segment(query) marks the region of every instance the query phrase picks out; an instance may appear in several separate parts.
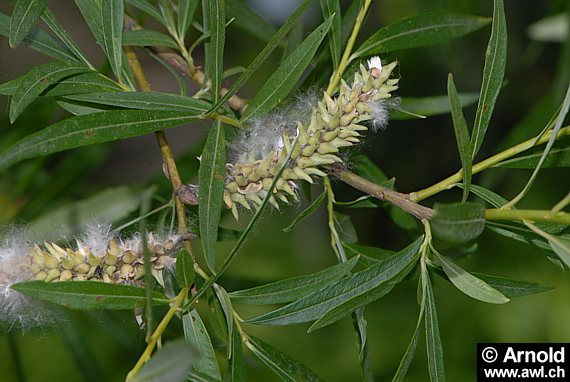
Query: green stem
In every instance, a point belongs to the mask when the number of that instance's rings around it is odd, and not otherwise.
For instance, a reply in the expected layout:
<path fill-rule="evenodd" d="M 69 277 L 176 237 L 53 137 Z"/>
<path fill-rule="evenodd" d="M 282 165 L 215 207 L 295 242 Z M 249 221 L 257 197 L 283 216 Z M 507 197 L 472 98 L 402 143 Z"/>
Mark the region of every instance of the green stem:
<path fill-rule="evenodd" d="M 486 209 L 485 216 L 486 220 L 520 221 L 526 220 L 536 222 L 546 222 L 570 225 L 570 213 L 560 212 L 554 213 L 549 210 L 529 210 L 507 209 Z"/>
<path fill-rule="evenodd" d="M 327 195 L 327 204 L 328 220 L 328 224 L 330 231 L 331 246 L 337 256 L 339 262 L 343 263 L 347 261 L 347 258 L 334 223 L 334 203 L 335 201 L 331 183 L 329 178 L 325 176 L 324 180 L 324 184 Z"/>
<path fill-rule="evenodd" d="M 541 144 L 548 142 L 548 141 L 552 135 L 552 131 L 545 133 L 538 139 L 535 137 L 501 152 L 490 157 L 476 164 L 472 168 L 472 174 L 476 174 L 485 170 L 503 161 L 527 150 Z M 461 169 L 457 173 L 427 188 L 409 194 L 409 200 L 416 202 L 423 200 L 448 189 L 452 188 L 463 179 L 463 173 Z M 570 135 L 570 125 L 560 129 L 557 137 L 568 135 Z"/>
<path fill-rule="evenodd" d="M 133 368 L 128 374 L 126 378 L 127 382 L 134 380 L 140 370 L 150 358 L 155 347 L 158 341 L 161 337 L 164 331 L 175 314 L 182 305 L 182 304 L 189 292 L 190 288 L 186 287 L 181 289 L 179 293 L 175 298 L 171 307 L 153 333 L 149 339 L 147 346 L 137 362 Z"/>
<path fill-rule="evenodd" d="M 360 10 L 358 14 L 351 34 L 348 41 L 344 52 L 338 67 L 336 71 L 332 75 L 329 85 L 326 91 L 329 95 L 333 92 L 338 85 L 347 67 L 350 62 L 350 58 L 356 39 L 361 28 L 372 0 L 365 0 L 363 6 Z"/>

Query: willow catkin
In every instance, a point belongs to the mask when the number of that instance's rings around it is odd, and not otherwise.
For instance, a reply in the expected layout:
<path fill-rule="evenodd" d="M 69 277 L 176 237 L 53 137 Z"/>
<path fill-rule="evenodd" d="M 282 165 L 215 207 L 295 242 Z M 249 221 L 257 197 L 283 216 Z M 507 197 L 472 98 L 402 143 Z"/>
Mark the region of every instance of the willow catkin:
<path fill-rule="evenodd" d="M 243 149 L 234 163 L 227 163 L 227 177 L 224 195 L 224 202 L 238 220 L 238 205 L 248 210 L 259 208 L 276 175 L 286 159 L 291 154 L 289 163 L 278 180 L 269 201 L 275 208 L 279 209 L 279 202 L 288 203 L 290 199 L 298 200 L 296 181 L 303 180 L 313 184 L 313 177 L 326 176 L 322 166 L 343 162 L 337 154 L 341 148 L 352 146 L 359 143 L 369 124 L 374 130 L 387 124 L 388 113 L 386 100 L 391 97 L 391 92 L 397 89 L 399 79 L 390 77 L 397 63 L 393 62 L 383 67 L 379 57 L 374 57 L 368 61 L 368 69 L 361 65 L 351 84 L 341 81 L 339 93 L 335 98 L 325 92 L 323 98 L 311 108 L 310 115 L 304 122 L 297 120 L 295 129 L 287 128 L 287 123 L 273 120 L 269 123 L 257 122 L 248 133 L 246 142 L 240 144 Z M 292 143 L 298 136 L 298 144 L 292 148 Z"/>

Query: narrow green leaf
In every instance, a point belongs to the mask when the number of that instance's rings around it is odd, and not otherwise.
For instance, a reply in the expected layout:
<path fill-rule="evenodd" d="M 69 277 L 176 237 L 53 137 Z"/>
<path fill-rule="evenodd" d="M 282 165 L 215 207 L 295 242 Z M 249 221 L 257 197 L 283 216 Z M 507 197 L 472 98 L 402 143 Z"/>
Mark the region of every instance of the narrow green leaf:
<path fill-rule="evenodd" d="M 331 323 L 350 313 L 358 308 L 383 296 L 391 290 L 395 284 L 402 280 L 415 265 L 419 255 L 419 249 L 423 237 L 421 237 L 407 247 L 386 260 L 339 281 L 335 284 L 322 290 L 276 310 L 251 319 L 246 322 L 267 325 L 288 325 L 312 321 L 320 318 L 326 314 L 325 320 L 321 321 L 318 327 Z M 337 308 L 336 315 L 327 314 Z"/>
<path fill-rule="evenodd" d="M 476 185 L 472 185 L 472 192 L 495 207 L 498 208 L 502 206 L 508 202 L 506 199 L 494 192 L 481 186 Z"/>
<path fill-rule="evenodd" d="M 425 312 L 424 316 L 425 320 L 426 339 L 426 343 L 429 375 L 432 382 L 436 382 L 445 381 L 445 377 L 443 353 L 440 334 L 439 331 L 437 314 L 434 296 L 429 274 L 427 270 L 422 271 L 422 282 L 425 286 L 426 300 Z"/>
<path fill-rule="evenodd" d="M 264 48 L 253 60 L 239 78 L 235 81 L 227 92 L 212 108 L 213 111 L 217 110 L 224 103 L 242 87 L 257 70 L 267 59 L 295 24 L 310 3 L 310 0 L 305 0 L 301 6 L 295 11 L 275 34 L 270 34 L 273 36 Z M 229 11 L 230 4 L 234 4 L 235 0 L 226 1 L 226 7 Z M 244 9 L 248 7 L 243 4 Z"/>
<path fill-rule="evenodd" d="M 99 73 L 93 72 L 87 72 L 65 78 L 48 88 L 45 92 L 40 95 L 45 96 L 65 96 L 75 94 L 110 92 L 117 92 L 122 90 L 116 82 Z"/>
<path fill-rule="evenodd" d="M 507 33 L 504 9 L 503 0 L 495 0 L 491 34 L 485 57 L 485 64 L 483 74 L 483 80 L 473 129 L 471 137 L 472 147 L 472 158 L 475 158 L 480 149 L 490 121 L 498 95 L 502 85 L 505 70 L 507 55 Z"/>
<path fill-rule="evenodd" d="M 472 172 L 472 151 L 469 132 L 460 101 L 453 79 L 453 75 L 449 73 L 447 86 L 449 101 L 451 107 L 451 111 L 456 141 L 462 166 L 463 178 L 464 185 L 463 190 L 463 196 L 462 200 L 464 203 L 467 199 L 470 191 Z"/>
<path fill-rule="evenodd" d="M 435 253 L 436 258 L 441 265 L 445 273 L 456 287 L 468 296 L 481 301 L 493 304 L 503 304 L 511 301 L 501 293 L 482 280 L 469 273 L 450 260 L 445 257 Z"/>
<path fill-rule="evenodd" d="M 111 67 L 111 68 L 119 80 L 123 80 L 122 69 L 122 64 L 123 52 L 122 48 L 123 34 L 124 6 L 123 0 L 102 0 L 101 13 L 102 20 L 103 46 Z"/>
<path fill-rule="evenodd" d="M 14 8 L 10 22 L 10 26 L 9 41 L 10 47 L 15 48 L 21 44 L 26 36 L 29 34 L 44 11 L 47 5 L 47 0 L 17 0 Z"/>
<path fill-rule="evenodd" d="M 178 35 L 183 42 L 194 17 L 195 12 L 198 4 L 198 0 L 178 0 L 178 11 L 177 18 L 178 16 L 177 29 Z"/>
<path fill-rule="evenodd" d="M 212 100 L 215 105 L 219 99 L 222 81 L 223 67 L 223 57 L 225 42 L 225 11 L 224 0 L 211 0 L 209 3 L 210 37 L 209 51 L 210 49 L 209 59 Z"/>
<path fill-rule="evenodd" d="M 102 106 L 87 103 L 83 102 L 73 101 L 68 101 L 60 99 L 55 102 L 61 107 L 61 108 L 75 116 L 79 116 L 101 112 L 106 111 L 117 110 L 117 108 L 105 106 L 101 105 Z"/>
<path fill-rule="evenodd" d="M 29 34 L 25 36 L 22 44 L 27 46 L 30 48 L 57 60 L 66 61 L 73 61 L 77 58 L 66 47 L 49 34 L 37 28 L 33 28 Z M 10 29 L 10 17 L 0 12 L 0 35 L 8 37 Z"/>
<path fill-rule="evenodd" d="M 211 288 L 206 291 L 206 296 L 208 308 L 208 315 L 212 331 L 216 336 L 219 339 L 225 344 L 228 341 L 229 333 L 227 329 L 226 315 L 221 303 L 216 294 L 212 288 Z"/>
<path fill-rule="evenodd" d="M 537 235 L 533 232 L 525 227 L 518 225 L 506 223 L 488 222 L 487 224 L 487 228 L 496 233 L 507 238 L 525 243 L 539 248 L 548 251 L 552 251 L 551 247 L 546 240 Z"/>
<path fill-rule="evenodd" d="M 74 281 L 51 283 L 40 281 L 30 281 L 12 285 L 11 288 L 35 299 L 57 304 L 71 309 L 80 310 L 90 310 L 101 309 L 118 310 L 131 309 L 144 306 L 146 299 L 146 289 L 125 285 L 113 284 L 94 281 Z M 158 292 L 153 292 L 152 297 L 153 304 L 160 305 L 168 304 L 171 301 L 165 296 Z"/>
<path fill-rule="evenodd" d="M 193 262 L 189 252 L 185 249 L 182 249 L 178 255 L 176 261 L 176 267 L 175 272 L 176 280 L 180 288 L 186 287 L 190 287 L 194 283 L 195 277 L 195 272 Z"/>
<path fill-rule="evenodd" d="M 251 9 L 248 4 L 241 0 L 226 0 L 225 3 L 227 18 L 234 19 L 233 25 L 249 33 L 262 41 L 269 41 L 275 33 L 275 28 Z"/>
<path fill-rule="evenodd" d="M 362 57 L 382 54 L 397 50 L 428 46 L 448 41 L 465 35 L 474 32 L 489 23 L 490 19 L 477 16 L 439 11 L 427 12 L 398 21 L 379 30 L 367 39 L 356 51 L 352 57 Z"/>
<path fill-rule="evenodd" d="M 341 38 L 341 12 L 339 0 L 320 0 L 324 20 L 332 17 L 333 19 L 331 27 L 328 33 L 329 44 L 334 70 L 339 66 L 342 45 Z"/>
<path fill-rule="evenodd" d="M 105 45 L 103 33 L 102 18 L 102 0 L 74 0 L 88 26 L 96 40 L 99 45 L 104 49 Z"/>
<path fill-rule="evenodd" d="M 485 209 L 483 205 L 471 202 L 462 203 L 444 204 L 436 203 L 434 207 L 435 211 L 435 215 L 431 222 L 433 231 L 436 236 L 451 243 L 463 243 L 475 239 L 483 232 L 485 225 Z"/>
<path fill-rule="evenodd" d="M 561 139 L 554 144 L 546 156 L 540 168 L 551 168 L 570 167 L 570 139 Z M 512 158 L 499 163 L 494 167 L 499 167 L 525 169 L 536 169 L 541 160 L 544 152 L 544 147 L 539 147 L 526 151 L 522 155 L 518 155 Z"/>
<path fill-rule="evenodd" d="M 215 121 L 209 132 L 201 157 L 199 172 L 200 191 L 199 194 L 199 212 L 200 234 L 205 259 L 210 271 L 215 272 L 216 268 L 216 260 L 215 245 L 217 241 L 218 228 L 223 202 L 223 195 L 225 186 L 226 170 L 226 153 L 224 128 L 221 122 Z"/>
<path fill-rule="evenodd" d="M 162 15 L 158 10 L 152 3 L 147 0 L 125 0 L 126 3 L 136 8 L 137 8 L 146 13 L 158 21 L 165 26 L 166 23 Z"/>
<path fill-rule="evenodd" d="M 548 241 L 552 249 L 565 264 L 570 269 L 570 240 L 554 236 L 551 236 Z"/>
<path fill-rule="evenodd" d="M 100 191 L 85 199 L 59 207 L 31 221 L 28 227 L 29 234 L 34 237 L 72 237 L 79 229 L 78 224 L 91 219 L 98 221 L 109 223 L 115 223 L 128 217 L 139 208 L 143 196 L 147 193 L 138 187 L 124 186 L 119 186 Z"/>
<path fill-rule="evenodd" d="M 138 46 L 167 47 L 175 49 L 179 48 L 174 40 L 169 36 L 162 33 L 150 30 L 146 30 L 128 30 L 123 33 L 122 40 L 122 44 L 125 46 Z"/>
<path fill-rule="evenodd" d="M 472 273 L 473 275 L 482 280 L 492 287 L 500 292 L 505 296 L 509 298 L 518 297 L 522 297 L 534 294 L 546 292 L 551 290 L 554 288 L 541 284 L 532 282 L 517 280 L 501 277 L 477 273 Z"/>
<path fill-rule="evenodd" d="M 213 346 L 210 337 L 202 320 L 198 313 L 194 308 L 182 316 L 182 321 L 185 338 L 197 352 L 198 356 L 193 365 L 192 370 L 210 377 L 215 380 L 221 380 L 221 375 Z"/>
<path fill-rule="evenodd" d="M 421 97 L 417 98 L 413 97 L 403 97 L 399 108 L 393 111 L 390 115 L 390 119 L 403 120 L 418 118 L 413 115 L 418 115 L 426 117 L 450 113 L 450 105 L 448 95 L 444 95 L 440 96 Z M 475 104 L 478 100 L 479 94 L 475 93 L 462 93 L 458 95 L 460 103 L 465 107 Z"/>
<path fill-rule="evenodd" d="M 303 221 L 313 214 L 318 208 L 322 203 L 327 193 L 323 191 L 318 197 L 313 200 L 309 206 L 296 216 L 290 225 L 283 229 L 284 232 L 290 232 L 295 226 Z"/>
<path fill-rule="evenodd" d="M 188 372 L 191 368 L 193 364 L 198 359 L 194 349 L 185 340 L 178 340 L 176 341 L 168 342 L 155 354 L 151 358 L 141 369 L 132 382 L 180 381 L 185 381 Z"/>
<path fill-rule="evenodd" d="M 229 295 L 232 299 L 244 303 L 265 305 L 283 303 L 299 300 L 323 289 L 335 283 L 340 280 L 352 270 L 358 261 L 358 257 L 354 257 L 350 261 L 333 266 L 312 274 L 290 278 L 253 288 L 232 292 Z"/>
<path fill-rule="evenodd" d="M 397 370 L 391 382 L 401 382 L 405 381 L 405 377 L 411 364 L 413 360 L 418 343 L 425 318 L 424 315 L 425 311 L 426 297 L 426 288 L 421 277 L 420 280 L 420 285 L 422 293 L 421 295 L 420 310 L 417 323 L 411 340 L 408 346 L 404 355 L 401 360 Z"/>
<path fill-rule="evenodd" d="M 93 144 L 113 141 L 146 134 L 152 132 L 189 123 L 198 119 L 197 113 L 162 111 L 118 110 L 120 111 L 107 111 L 74 117 L 56 123 L 24 138 L 0 153 L 0 171 L 4 170 L 10 166 L 22 160 Z"/>
<path fill-rule="evenodd" d="M 99 93 L 81 94 L 68 95 L 64 98 L 73 100 L 126 108 L 163 111 L 178 111 L 182 112 L 193 113 L 198 116 L 206 112 L 211 107 L 208 102 L 174 94 L 155 92 L 116 92 L 112 93 L 106 92 L 97 92 Z"/>
<path fill-rule="evenodd" d="M 284 381 L 291 382 L 304 381 L 308 382 L 321 380 L 319 376 L 302 364 L 260 340 L 252 336 L 251 335 L 245 345 L 251 350 L 254 355 Z"/>
<path fill-rule="evenodd" d="M 251 101 L 242 118 L 242 122 L 273 109 L 276 106 L 287 96 L 303 73 L 310 62 L 332 23 L 332 18 L 329 18 L 314 30 L 281 64 L 274 72 Z"/>
<path fill-rule="evenodd" d="M 233 334 L 233 310 L 230 297 L 224 288 L 218 284 L 214 284 L 213 287 L 216 297 L 219 303 L 225 317 L 226 328 L 227 338 L 225 339 L 227 343 L 227 357 L 230 358 L 231 357 Z"/>
<path fill-rule="evenodd" d="M 367 321 L 365 318 L 365 307 L 363 306 L 351 314 L 353 327 L 357 336 L 357 343 L 359 351 L 359 357 L 360 369 L 363 382 L 374 382 L 374 377 L 372 367 L 372 363 L 367 338 Z"/>
<path fill-rule="evenodd" d="M 95 69 L 90 63 L 86 56 L 72 39 L 64 28 L 54 15 L 49 8 L 46 8 L 42 16 L 42 19 L 46 24 L 56 35 L 64 44 L 68 50 L 72 52 L 76 58 L 76 61 L 85 65 L 90 69 L 95 70 Z"/>
<path fill-rule="evenodd" d="M 23 78 L 13 96 L 10 104 L 9 115 L 10 121 L 13 123 L 22 112 L 43 92 L 50 86 L 63 78 L 88 71 L 88 68 L 77 64 L 73 64 L 62 62 L 52 62 L 39 65 L 30 70 Z"/>
<path fill-rule="evenodd" d="M 360 245 L 354 244 L 343 243 L 343 247 L 346 249 L 347 253 L 353 256 L 359 256 L 364 259 L 371 263 L 375 263 L 386 260 L 394 254 L 394 251 L 380 248 Z"/>
<path fill-rule="evenodd" d="M 238 382 L 245 381 L 245 366 L 243 356 L 242 341 L 241 336 L 238 330 L 234 327 L 233 334 L 231 354 L 231 357 L 227 360 L 225 373 L 224 378 L 224 382 Z"/>

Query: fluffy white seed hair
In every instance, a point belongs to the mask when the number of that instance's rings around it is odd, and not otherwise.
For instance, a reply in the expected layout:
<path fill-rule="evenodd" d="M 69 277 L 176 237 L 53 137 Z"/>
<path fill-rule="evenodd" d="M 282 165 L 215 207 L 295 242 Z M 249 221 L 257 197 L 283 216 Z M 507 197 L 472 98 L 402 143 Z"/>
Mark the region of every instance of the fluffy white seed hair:
<path fill-rule="evenodd" d="M 378 69 L 381 73 L 382 68 L 382 65 L 381 60 L 379 56 L 374 56 L 368 60 L 368 64 L 369 70 L 376 69 Z"/>
<path fill-rule="evenodd" d="M 18 292 L 11 289 L 11 286 L 16 283 L 28 280 L 30 276 L 28 269 L 31 260 L 29 244 L 26 240 L 27 235 L 25 230 L 10 227 L 6 231 L 5 236 L 0 243 L 0 327 L 8 330 L 18 327 L 24 330 L 34 327 L 43 326 L 41 327 L 51 326 L 55 321 L 55 316 L 53 312 L 49 311 L 40 303 L 35 302 L 24 296 Z"/>

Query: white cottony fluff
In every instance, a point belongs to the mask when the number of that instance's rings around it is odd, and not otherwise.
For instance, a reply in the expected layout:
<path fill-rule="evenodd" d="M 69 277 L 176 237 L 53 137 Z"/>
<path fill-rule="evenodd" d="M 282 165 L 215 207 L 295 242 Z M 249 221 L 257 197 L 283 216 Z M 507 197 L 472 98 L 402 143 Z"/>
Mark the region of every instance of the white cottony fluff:
<path fill-rule="evenodd" d="M 368 60 L 368 64 L 369 70 L 372 70 L 374 68 L 378 69 L 381 73 L 382 67 L 381 61 L 380 57 L 376 56 L 374 56 Z"/>
<path fill-rule="evenodd" d="M 26 231 L 14 228 L 10 228 L 6 233 L 5 237 L 0 243 L 0 327 L 6 329 L 10 329 L 14 327 L 20 327 L 24 330 L 31 327 L 52 325 L 55 317 L 53 313 L 46 310 L 41 304 L 34 302 L 10 288 L 15 283 L 25 281 L 30 277 L 28 267 L 30 263 L 29 248 L 29 244 L 26 240 Z"/>

